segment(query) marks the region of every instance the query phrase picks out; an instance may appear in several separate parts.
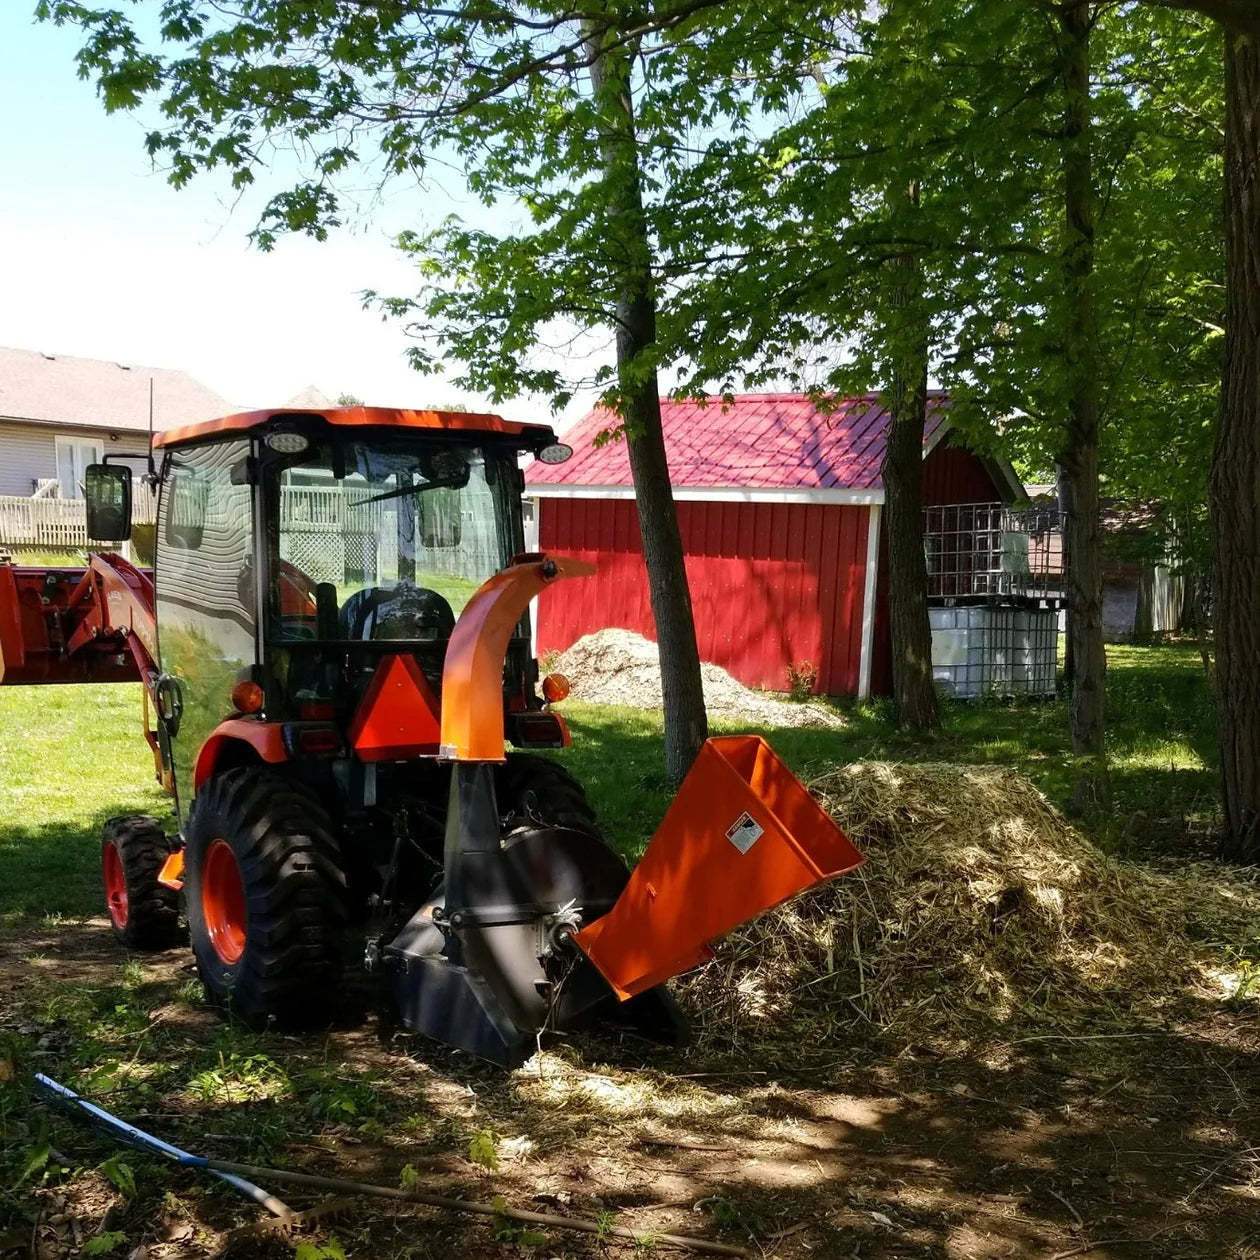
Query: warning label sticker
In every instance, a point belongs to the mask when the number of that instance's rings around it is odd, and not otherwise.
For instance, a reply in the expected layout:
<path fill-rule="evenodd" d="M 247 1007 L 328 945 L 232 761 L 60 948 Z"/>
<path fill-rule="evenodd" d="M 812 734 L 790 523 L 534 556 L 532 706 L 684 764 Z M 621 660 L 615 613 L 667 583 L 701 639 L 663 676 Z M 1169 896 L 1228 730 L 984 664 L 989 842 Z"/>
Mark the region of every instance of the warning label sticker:
<path fill-rule="evenodd" d="M 765 830 L 745 811 L 726 831 L 726 836 L 741 853 L 747 853 L 762 835 Z"/>

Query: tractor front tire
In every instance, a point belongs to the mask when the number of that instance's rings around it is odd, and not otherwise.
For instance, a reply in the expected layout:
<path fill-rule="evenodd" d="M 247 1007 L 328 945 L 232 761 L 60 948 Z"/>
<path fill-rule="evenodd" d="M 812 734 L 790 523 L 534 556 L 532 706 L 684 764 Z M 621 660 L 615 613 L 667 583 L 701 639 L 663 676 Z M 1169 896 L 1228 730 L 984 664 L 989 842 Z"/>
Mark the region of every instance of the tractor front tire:
<path fill-rule="evenodd" d="M 332 820 L 318 799 L 303 786 L 275 772 L 249 767 L 225 772 L 205 785 L 194 801 L 187 829 L 185 891 L 192 946 L 199 974 L 210 999 L 255 1028 L 273 1021 L 292 1026 L 326 1022 L 332 1012 L 339 986 L 346 907 L 346 885 Z"/>
<path fill-rule="evenodd" d="M 109 819 L 103 827 L 101 853 L 102 872 L 107 907 L 115 937 L 128 948 L 140 950 L 162 950 L 179 943 L 181 935 L 177 892 L 158 883 L 157 877 L 172 848 L 161 825 L 152 816 L 128 815 Z"/>

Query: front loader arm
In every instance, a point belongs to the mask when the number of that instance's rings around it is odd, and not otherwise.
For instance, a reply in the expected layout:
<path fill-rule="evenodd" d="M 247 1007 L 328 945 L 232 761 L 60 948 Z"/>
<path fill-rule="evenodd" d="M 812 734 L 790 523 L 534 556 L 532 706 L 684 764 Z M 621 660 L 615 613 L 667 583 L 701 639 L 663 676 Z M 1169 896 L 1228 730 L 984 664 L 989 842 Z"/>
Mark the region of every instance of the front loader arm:
<path fill-rule="evenodd" d="M 67 654 L 71 655 L 102 639 L 120 638 L 135 662 L 140 677 L 151 695 L 158 671 L 154 587 L 150 577 L 119 555 L 94 555 L 90 557 L 89 566 L 71 597 L 71 608 L 85 610 L 66 645 Z"/>
<path fill-rule="evenodd" d="M 91 555 L 87 568 L 53 568 L 0 565 L 0 683 L 8 685 L 143 681 L 150 687 L 157 672 L 153 585 L 149 576 L 116 554 Z"/>
<path fill-rule="evenodd" d="M 154 589 L 150 575 L 115 553 L 91 554 L 86 569 L 20 567 L 0 564 L 0 685 L 141 681 L 145 687 L 144 733 L 154 755 L 158 775 L 166 783 L 158 741 L 149 721 L 149 702 L 155 702 L 158 676 Z"/>

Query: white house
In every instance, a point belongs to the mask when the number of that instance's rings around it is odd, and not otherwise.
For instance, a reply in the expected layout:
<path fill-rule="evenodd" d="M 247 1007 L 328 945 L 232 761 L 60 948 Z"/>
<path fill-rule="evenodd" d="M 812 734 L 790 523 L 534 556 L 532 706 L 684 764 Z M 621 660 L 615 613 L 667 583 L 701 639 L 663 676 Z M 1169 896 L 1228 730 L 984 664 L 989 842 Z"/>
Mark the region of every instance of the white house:
<path fill-rule="evenodd" d="M 55 479 L 60 498 L 80 498 L 84 467 L 108 453 L 144 456 L 148 445 L 150 382 L 152 387 L 155 430 L 228 415 L 238 408 L 184 372 L 0 347 L 0 495 L 28 496 Z"/>

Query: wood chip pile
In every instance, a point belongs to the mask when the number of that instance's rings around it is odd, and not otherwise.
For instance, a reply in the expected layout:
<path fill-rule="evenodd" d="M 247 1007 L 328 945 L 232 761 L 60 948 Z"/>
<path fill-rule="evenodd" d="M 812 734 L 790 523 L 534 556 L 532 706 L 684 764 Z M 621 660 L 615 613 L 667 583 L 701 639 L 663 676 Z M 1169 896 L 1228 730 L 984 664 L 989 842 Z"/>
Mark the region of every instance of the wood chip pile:
<path fill-rule="evenodd" d="M 785 1054 L 832 1053 L 856 1042 L 974 1048 L 1037 1033 L 1096 1034 L 1129 1030 L 1171 1018 L 1188 1002 L 1221 1002 L 1236 990 L 1260 942 L 1260 886 L 1252 873 L 1200 863 L 1168 876 L 1110 858 L 1077 833 L 1024 776 L 1008 769 L 938 764 L 902 765 L 868 762 L 835 769 L 811 783 L 811 789 L 868 859 L 863 868 L 761 917 L 721 943 L 715 963 L 679 983 L 680 993 L 699 1031 L 727 1046 L 781 1047 Z"/>
<path fill-rule="evenodd" d="M 572 698 L 590 703 L 660 710 L 662 705 L 662 687 L 657 644 L 624 629 L 606 629 L 580 638 L 558 658 L 554 666 L 570 680 Z M 723 669 L 711 663 L 701 663 L 706 707 L 710 718 L 757 727 L 840 727 L 843 718 L 822 704 L 794 703 L 745 687 Z"/>

